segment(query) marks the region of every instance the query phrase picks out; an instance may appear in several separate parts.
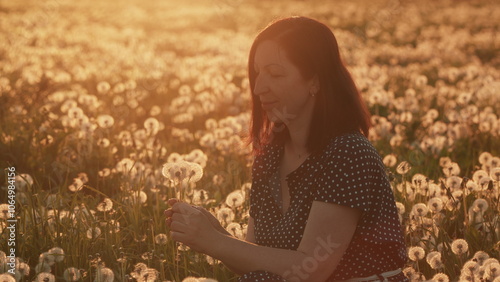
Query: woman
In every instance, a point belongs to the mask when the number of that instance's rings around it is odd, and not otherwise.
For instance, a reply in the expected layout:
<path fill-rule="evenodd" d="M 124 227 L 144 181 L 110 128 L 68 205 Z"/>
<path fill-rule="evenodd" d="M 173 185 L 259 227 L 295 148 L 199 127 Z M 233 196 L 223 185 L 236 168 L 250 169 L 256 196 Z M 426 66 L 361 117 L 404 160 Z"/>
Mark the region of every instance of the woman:
<path fill-rule="evenodd" d="M 366 138 L 370 125 L 369 114 L 351 77 L 341 60 L 335 37 L 328 27 L 314 20 L 303 17 L 290 17 L 273 22 L 257 36 L 250 50 L 249 63 L 249 78 L 253 101 L 251 134 L 255 157 L 252 172 L 252 186 L 250 194 L 250 215 L 246 240 L 242 241 L 229 235 L 207 210 L 170 199 L 171 208 L 165 212 L 173 239 L 220 260 L 237 273 L 242 274 L 241 281 L 407 281 L 401 270 L 406 261 L 406 250 L 392 192 L 379 155 Z"/>

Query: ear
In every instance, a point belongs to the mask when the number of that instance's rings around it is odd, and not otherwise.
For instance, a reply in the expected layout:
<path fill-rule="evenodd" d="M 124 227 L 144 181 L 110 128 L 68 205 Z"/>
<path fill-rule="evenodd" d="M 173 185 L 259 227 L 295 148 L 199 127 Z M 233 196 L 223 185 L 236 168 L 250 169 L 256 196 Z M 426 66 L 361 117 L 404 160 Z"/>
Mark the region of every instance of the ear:
<path fill-rule="evenodd" d="M 310 84 L 310 89 L 311 93 L 317 93 L 320 89 L 320 84 L 318 75 L 314 75 L 312 79 L 311 77 Z"/>

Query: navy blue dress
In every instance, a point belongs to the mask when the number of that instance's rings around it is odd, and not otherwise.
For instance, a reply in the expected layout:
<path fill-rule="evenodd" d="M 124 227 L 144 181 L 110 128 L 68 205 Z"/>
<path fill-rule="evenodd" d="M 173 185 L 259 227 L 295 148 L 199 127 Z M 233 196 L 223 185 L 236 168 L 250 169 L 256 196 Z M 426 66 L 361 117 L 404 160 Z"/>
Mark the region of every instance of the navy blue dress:
<path fill-rule="evenodd" d="M 297 249 L 301 241 L 313 201 L 319 201 L 338 204 L 362 210 L 362 215 L 349 246 L 338 265 L 327 281 L 335 281 L 358 277 L 365 277 L 404 267 L 407 260 L 407 252 L 393 194 L 381 158 L 370 142 L 361 133 L 351 133 L 336 137 L 320 152 L 311 154 L 298 168 L 286 176 L 290 195 L 290 206 L 284 215 L 282 211 L 280 186 L 276 178 L 280 160 L 284 151 L 283 146 L 272 144 L 265 146 L 262 154 L 255 158 L 252 170 L 252 187 L 250 193 L 250 215 L 254 220 L 254 232 L 257 245 L 293 250 Z M 241 276 L 239 281 L 284 281 L 302 275 L 296 273 L 276 274 L 265 271 L 254 271 Z M 405 281 L 406 277 L 402 274 L 388 280 L 390 281 Z"/>

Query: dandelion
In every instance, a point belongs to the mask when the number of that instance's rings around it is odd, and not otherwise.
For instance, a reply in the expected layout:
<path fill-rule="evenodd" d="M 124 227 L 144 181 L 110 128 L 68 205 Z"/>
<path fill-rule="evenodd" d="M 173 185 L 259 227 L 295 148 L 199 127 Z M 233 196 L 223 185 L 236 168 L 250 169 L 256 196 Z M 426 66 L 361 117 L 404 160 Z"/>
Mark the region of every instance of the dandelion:
<path fill-rule="evenodd" d="M 488 173 L 486 171 L 482 170 L 478 170 L 474 172 L 472 178 L 475 183 L 480 184 L 482 179 L 485 177 L 489 177 Z"/>
<path fill-rule="evenodd" d="M 405 208 L 404 204 L 400 202 L 396 202 L 396 206 L 398 213 L 398 214 L 403 215 L 405 212 Z"/>
<path fill-rule="evenodd" d="M 93 239 L 98 238 L 101 234 L 102 233 L 100 228 L 99 227 L 95 227 L 93 228 L 89 228 L 86 233 L 87 238 L 89 239 Z"/>
<path fill-rule="evenodd" d="M 64 260 L 65 256 L 64 251 L 63 249 L 58 247 L 53 247 L 55 248 L 52 248 L 47 252 L 49 256 L 52 256 L 54 261 L 56 262 L 60 262 Z"/>
<path fill-rule="evenodd" d="M 397 163 L 397 158 L 395 154 L 390 154 L 386 156 L 385 156 L 383 160 L 384 165 L 387 167 L 394 167 Z"/>
<path fill-rule="evenodd" d="M 103 201 L 98 204 L 96 208 L 98 211 L 105 212 L 111 211 L 113 207 L 113 203 L 110 198 L 105 198 Z"/>
<path fill-rule="evenodd" d="M 197 163 L 187 162 L 186 166 L 187 165 L 188 166 L 187 171 L 187 177 L 189 182 L 192 183 L 198 182 L 202 177 L 203 175 L 203 170 L 201 166 Z"/>
<path fill-rule="evenodd" d="M 484 261 L 488 259 L 489 257 L 488 253 L 487 253 L 483 251 L 477 251 L 474 255 L 472 260 L 476 262 L 479 266 L 483 265 Z"/>
<path fill-rule="evenodd" d="M 474 274 L 478 270 L 480 266 L 477 262 L 473 260 L 469 260 L 463 265 L 461 270 L 461 274 Z"/>
<path fill-rule="evenodd" d="M 114 280 L 114 272 L 110 269 L 106 267 L 98 267 L 97 269 L 96 276 L 94 282 L 113 282 Z"/>
<path fill-rule="evenodd" d="M 492 158 L 493 157 L 491 153 L 487 152 L 484 152 L 480 154 L 478 160 L 480 164 L 485 165 L 483 164 L 488 164 L 489 162 Z"/>
<path fill-rule="evenodd" d="M 412 208 L 411 214 L 417 216 L 421 217 L 426 216 L 429 211 L 429 209 L 426 204 L 422 203 L 416 203 Z"/>
<path fill-rule="evenodd" d="M 99 94 L 106 94 L 111 88 L 110 84 L 108 82 L 102 81 L 104 82 L 99 82 L 97 85 L 97 90 Z"/>
<path fill-rule="evenodd" d="M 226 230 L 235 237 L 238 238 L 243 239 L 243 234 L 241 226 L 239 223 L 232 222 L 227 225 Z"/>
<path fill-rule="evenodd" d="M 436 213 L 440 212 L 443 208 L 443 204 L 444 206 L 442 199 L 439 197 L 433 197 L 428 201 L 427 205 L 432 213 Z"/>
<path fill-rule="evenodd" d="M 397 166 L 396 172 L 399 174 L 404 175 L 410 171 L 411 167 L 411 166 L 408 162 L 404 161 Z"/>
<path fill-rule="evenodd" d="M 35 271 L 36 273 L 40 273 L 47 272 L 47 273 L 51 272 L 51 266 L 49 264 L 43 263 L 38 263 L 35 267 Z"/>
<path fill-rule="evenodd" d="M 162 233 L 158 234 L 157 234 L 154 239 L 155 239 L 155 243 L 159 245 L 166 245 L 168 240 L 167 235 Z"/>
<path fill-rule="evenodd" d="M 467 252 L 468 250 L 468 243 L 463 239 L 457 239 L 453 241 L 451 245 L 452 251 L 453 253 L 457 255 L 461 255 Z"/>
<path fill-rule="evenodd" d="M 229 208 L 220 208 L 216 213 L 217 219 L 222 223 L 227 225 L 233 221 L 235 216 L 234 212 Z"/>
<path fill-rule="evenodd" d="M 68 190 L 70 190 L 72 192 L 77 192 L 83 189 L 84 185 L 83 181 L 79 178 L 74 178 L 73 181 L 73 183 L 68 186 Z"/>
<path fill-rule="evenodd" d="M 417 173 L 412 178 L 412 182 L 413 186 L 417 188 L 418 191 L 420 191 L 425 192 L 423 193 L 424 195 L 427 190 L 428 186 L 428 179 L 423 174 Z"/>
<path fill-rule="evenodd" d="M 452 162 L 452 160 L 448 157 L 441 157 L 439 160 L 439 165 L 443 168 L 448 167 Z"/>
<path fill-rule="evenodd" d="M 490 174 L 490 178 L 494 181 L 498 181 L 496 182 L 500 181 L 500 167 L 496 167 L 492 169 L 491 168 Z"/>
<path fill-rule="evenodd" d="M 56 280 L 54 275 L 50 273 L 46 272 L 40 272 L 36 277 L 34 281 L 37 282 L 55 282 Z"/>
<path fill-rule="evenodd" d="M 66 269 L 63 274 L 64 280 L 68 282 L 79 281 L 81 278 L 81 274 L 79 270 L 77 268 L 73 267 L 70 267 Z"/>
<path fill-rule="evenodd" d="M 138 278 L 142 277 L 142 273 L 144 273 L 148 268 L 146 264 L 142 263 L 136 263 L 138 264 L 134 265 L 134 269 L 131 273 L 131 276 L 136 279 L 140 279 Z"/>
<path fill-rule="evenodd" d="M 100 127 L 104 129 L 112 127 L 114 124 L 114 119 L 112 116 L 108 115 L 99 115 L 97 118 L 97 123 Z"/>
<path fill-rule="evenodd" d="M 16 279 L 12 276 L 8 274 L 4 273 L 2 274 L 0 274 L 0 282 L 16 282 Z"/>
<path fill-rule="evenodd" d="M 462 180 L 460 177 L 456 176 L 451 176 L 446 179 L 446 186 L 450 188 L 452 191 L 456 191 L 460 189 L 461 187 Z"/>
<path fill-rule="evenodd" d="M 226 204 L 230 207 L 235 208 L 241 206 L 244 202 L 244 197 L 241 191 L 242 190 L 236 190 L 232 192 L 228 194 L 228 195 L 226 198 Z"/>
<path fill-rule="evenodd" d="M 500 276 L 500 265 L 497 260 L 497 262 L 492 262 L 488 264 L 485 264 L 485 272 L 483 278 L 485 278 L 489 281 L 491 281 L 497 277 Z"/>
<path fill-rule="evenodd" d="M 409 248 L 408 253 L 409 259 L 416 262 L 424 258 L 425 256 L 425 250 L 421 247 L 415 246 Z"/>
<path fill-rule="evenodd" d="M 40 254 L 39 259 L 39 263 L 42 264 L 46 265 L 51 266 L 54 264 L 55 264 L 55 256 L 50 255 L 48 252 L 43 252 L 45 253 Z"/>
<path fill-rule="evenodd" d="M 478 198 L 480 199 L 477 199 L 473 202 L 472 207 L 473 211 L 477 213 L 484 214 L 484 213 L 488 208 L 489 207 L 488 202 L 484 199 Z"/>
<path fill-rule="evenodd" d="M 156 118 L 152 117 L 150 117 L 144 121 L 144 127 L 148 136 L 154 136 L 158 133 L 160 126 L 160 124 Z"/>
<path fill-rule="evenodd" d="M 439 255 L 434 256 L 429 259 L 428 263 L 432 269 L 436 269 L 435 270 L 444 268 L 444 262 L 443 264 L 440 252 Z"/>
<path fill-rule="evenodd" d="M 451 163 L 444 167 L 443 168 L 443 173 L 448 177 L 455 176 L 459 174 L 460 174 L 460 168 L 458 164 L 454 162 L 451 162 Z"/>
<path fill-rule="evenodd" d="M 438 273 L 434 275 L 431 280 L 436 282 L 448 282 L 450 281 L 448 276 L 446 274 L 442 273 Z"/>

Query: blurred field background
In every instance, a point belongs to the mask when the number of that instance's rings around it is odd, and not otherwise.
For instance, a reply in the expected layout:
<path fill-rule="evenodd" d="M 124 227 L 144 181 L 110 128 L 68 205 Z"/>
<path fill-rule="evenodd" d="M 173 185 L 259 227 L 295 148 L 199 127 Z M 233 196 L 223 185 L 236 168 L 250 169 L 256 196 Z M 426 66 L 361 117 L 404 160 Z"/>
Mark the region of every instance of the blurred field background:
<path fill-rule="evenodd" d="M 392 182 L 410 258 L 404 271 L 412 281 L 499 281 L 500 223 L 499 213 L 500 159 L 500 88 L 499 29 L 500 5 L 498 1 L 259 1 L 255 0 L 157 1 L 72 1 L 66 0 L 12 1 L 0 0 L 0 166 L 16 168 L 17 261 L 15 279 L 19 281 L 133 281 L 235 281 L 237 277 L 218 261 L 170 241 L 162 216 L 166 199 L 184 193 L 184 200 L 208 208 L 232 234 L 244 239 L 248 214 L 248 192 L 250 188 L 251 149 L 243 144 L 250 115 L 250 96 L 246 74 L 248 52 L 254 36 L 272 20 L 280 16 L 299 15 L 310 16 L 329 25 L 338 39 L 342 54 L 373 115 L 370 139 L 383 157 Z M 7 206 L 7 173 L 0 175 L 0 251 L 8 253 Z M 0 252 L 0 274 L 8 270 L 6 254 Z M 0 281 L 10 281 L 8 274 L 0 275 Z"/>

